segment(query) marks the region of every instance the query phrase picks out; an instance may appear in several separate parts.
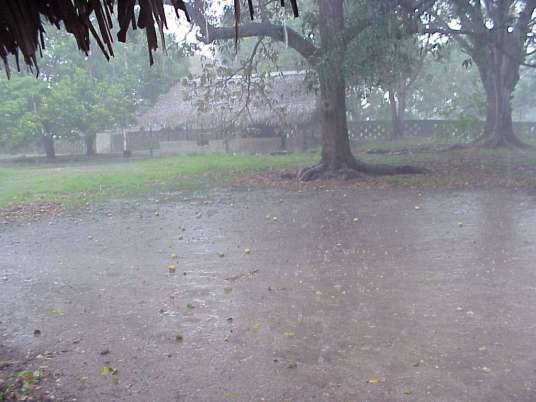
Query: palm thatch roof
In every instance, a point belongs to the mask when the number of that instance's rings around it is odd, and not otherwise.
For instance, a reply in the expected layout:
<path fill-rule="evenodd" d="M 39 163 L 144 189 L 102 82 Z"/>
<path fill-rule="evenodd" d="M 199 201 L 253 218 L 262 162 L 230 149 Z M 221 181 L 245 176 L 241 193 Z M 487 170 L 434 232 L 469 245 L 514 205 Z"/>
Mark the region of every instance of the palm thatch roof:
<path fill-rule="evenodd" d="M 171 88 L 166 94 L 162 95 L 155 105 L 140 116 L 138 122 L 140 127 L 156 129 L 181 127 L 186 128 L 220 129 L 258 126 L 256 125 L 279 127 L 290 126 L 310 122 L 314 117 L 317 110 L 318 100 L 316 89 L 309 85 L 305 71 L 288 71 L 253 76 L 249 77 L 237 76 L 216 79 L 212 82 L 203 82 L 199 79 L 192 81 L 183 80 Z"/>
<path fill-rule="evenodd" d="M 26 64 L 37 71 L 37 55 L 45 46 L 45 31 L 43 22 L 47 21 L 60 29 L 64 29 L 73 35 L 81 52 L 88 53 L 90 49 L 90 37 L 93 37 L 101 50 L 107 58 L 113 55 L 113 39 L 112 34 L 114 9 L 116 0 L 0 0 L 0 55 L 9 78 L 8 56 L 13 55 L 16 60 L 17 68 L 20 69 L 19 54 L 21 54 Z M 158 48 L 158 30 L 163 41 L 163 30 L 167 25 L 164 9 L 164 3 L 172 4 L 178 18 L 180 9 L 189 21 L 187 2 L 183 0 L 117 0 L 117 13 L 116 17 L 119 27 L 117 38 L 120 42 L 124 42 L 129 28 L 146 30 L 150 62 L 153 63 L 152 52 Z M 241 0 L 234 0 L 237 35 L 240 16 Z M 298 12 L 296 0 L 289 0 L 296 17 Z M 248 0 L 249 11 L 252 18 L 254 12 L 252 0 Z M 139 6 L 139 13 L 134 12 Z M 283 7 L 285 2 L 281 0 Z"/>

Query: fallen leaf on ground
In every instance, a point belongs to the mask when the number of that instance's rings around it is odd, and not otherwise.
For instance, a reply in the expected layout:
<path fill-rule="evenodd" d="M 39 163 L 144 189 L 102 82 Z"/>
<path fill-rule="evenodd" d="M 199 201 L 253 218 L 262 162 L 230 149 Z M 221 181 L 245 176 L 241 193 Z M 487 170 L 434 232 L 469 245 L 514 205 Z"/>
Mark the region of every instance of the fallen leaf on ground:
<path fill-rule="evenodd" d="M 288 361 L 287 368 L 292 369 L 294 369 L 298 367 L 298 366 L 297 362 L 293 361 L 290 361 L 289 363 Z"/>
<path fill-rule="evenodd" d="M 230 277 L 224 279 L 231 282 L 233 282 L 243 278 L 250 277 L 254 275 L 259 272 L 259 269 L 255 269 L 247 273 L 243 273 Z"/>
<path fill-rule="evenodd" d="M 64 311 L 60 309 L 50 309 L 49 312 L 50 315 L 57 316 L 62 316 L 64 315 Z"/>
<path fill-rule="evenodd" d="M 113 375 L 117 375 L 118 373 L 118 369 L 109 366 L 105 366 L 100 369 L 100 373 L 102 376 Z"/>
<path fill-rule="evenodd" d="M 406 386 L 402 389 L 402 393 L 405 395 L 409 395 L 413 394 L 413 389 L 411 387 L 407 386 Z"/>

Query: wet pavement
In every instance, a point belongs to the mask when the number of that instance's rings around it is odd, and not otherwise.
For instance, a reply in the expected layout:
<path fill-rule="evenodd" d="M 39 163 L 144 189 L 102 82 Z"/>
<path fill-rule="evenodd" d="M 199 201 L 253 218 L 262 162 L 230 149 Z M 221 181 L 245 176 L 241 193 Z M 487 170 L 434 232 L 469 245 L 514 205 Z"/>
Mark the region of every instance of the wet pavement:
<path fill-rule="evenodd" d="M 167 203 L 125 201 L 110 203 L 93 210 L 38 223 L 2 227 L 0 234 L 0 354 L 30 356 L 34 365 L 46 366 L 53 380 L 46 384 L 58 400 L 105 401 L 536 401 L 536 196 L 504 190 L 463 191 L 361 190 L 299 191 L 273 190 L 215 193 L 203 199 Z"/>

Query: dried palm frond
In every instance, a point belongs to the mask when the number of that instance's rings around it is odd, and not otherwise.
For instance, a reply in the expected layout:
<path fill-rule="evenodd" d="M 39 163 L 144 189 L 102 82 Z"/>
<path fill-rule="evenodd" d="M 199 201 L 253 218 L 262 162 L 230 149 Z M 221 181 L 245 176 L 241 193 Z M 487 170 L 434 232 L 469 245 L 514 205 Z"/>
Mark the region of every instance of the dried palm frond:
<path fill-rule="evenodd" d="M 0 55 L 9 78 L 8 56 L 13 55 L 20 71 L 19 53 L 23 56 L 24 62 L 38 73 L 37 59 L 36 54 L 45 47 L 45 42 L 43 21 L 48 21 L 59 29 L 64 29 L 73 35 L 81 51 L 87 54 L 90 49 L 90 36 L 94 39 L 106 58 L 113 56 L 112 17 L 117 2 L 117 18 L 119 29 L 117 37 L 120 42 L 125 42 L 128 29 L 144 29 L 146 33 L 150 63 L 153 64 L 153 53 L 158 47 L 158 28 L 162 43 L 164 39 L 163 30 L 167 25 L 164 7 L 165 0 L 0 0 Z M 185 15 L 186 19 L 190 21 L 186 3 L 182 0 L 166 0 L 173 6 L 178 18 L 180 9 Z M 297 0 L 290 0 L 294 14 L 297 15 Z M 254 13 L 252 0 L 248 0 L 249 11 L 252 18 Z M 235 6 L 240 7 L 240 0 L 235 0 Z M 136 19 L 135 6 L 140 6 Z M 238 24 L 239 9 L 237 10 L 236 16 Z M 280 4 L 285 5 L 283 0 Z"/>

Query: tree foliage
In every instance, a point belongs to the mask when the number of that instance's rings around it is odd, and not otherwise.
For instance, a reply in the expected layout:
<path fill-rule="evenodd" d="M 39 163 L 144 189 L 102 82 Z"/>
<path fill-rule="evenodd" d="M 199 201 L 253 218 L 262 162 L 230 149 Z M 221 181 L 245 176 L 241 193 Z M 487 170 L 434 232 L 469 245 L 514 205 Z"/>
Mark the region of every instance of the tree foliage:
<path fill-rule="evenodd" d="M 116 49 L 116 58 L 108 62 L 103 55 L 98 53 L 86 58 L 80 54 L 76 44 L 68 34 L 51 28 L 48 38 L 48 46 L 41 61 L 41 74 L 38 80 L 27 74 L 14 74 L 10 80 L 0 77 L 0 146 L 6 150 L 14 150 L 26 144 L 40 142 L 43 136 L 62 138 L 82 136 L 91 142 L 99 130 L 117 127 L 126 127 L 135 122 L 135 114 L 139 109 L 150 105 L 175 82 L 188 72 L 188 63 L 185 57 L 189 51 L 188 46 L 180 46 L 169 36 L 168 41 L 167 56 L 162 56 L 157 65 L 151 67 L 147 64 L 144 37 L 136 32 L 128 43 Z"/>

